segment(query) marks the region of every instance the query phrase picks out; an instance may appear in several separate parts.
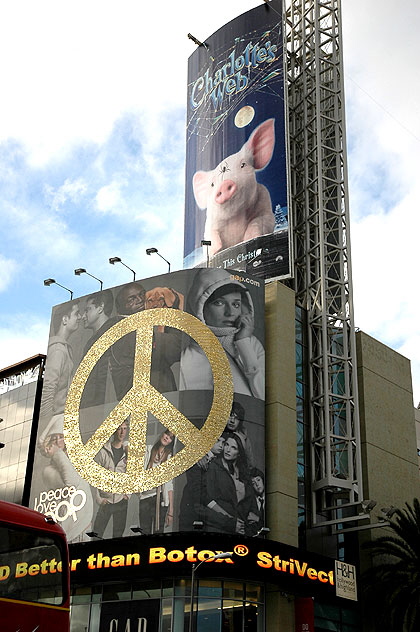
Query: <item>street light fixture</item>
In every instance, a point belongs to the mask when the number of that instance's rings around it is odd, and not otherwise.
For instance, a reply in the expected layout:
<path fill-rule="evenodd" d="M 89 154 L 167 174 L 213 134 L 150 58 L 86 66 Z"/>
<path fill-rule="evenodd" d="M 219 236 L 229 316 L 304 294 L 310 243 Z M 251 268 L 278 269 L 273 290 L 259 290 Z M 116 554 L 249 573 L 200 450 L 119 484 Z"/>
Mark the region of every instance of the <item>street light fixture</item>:
<path fill-rule="evenodd" d="M 363 514 L 369 514 L 377 504 L 377 501 L 368 499 L 361 501 L 361 509 Z"/>
<path fill-rule="evenodd" d="M 192 564 L 191 581 L 190 608 L 189 627 L 188 632 L 193 632 L 194 608 L 195 577 L 195 575 L 199 568 L 203 563 L 220 559 L 227 559 L 233 557 L 233 552 L 223 552 L 207 558 L 203 560 L 197 564 Z"/>
<path fill-rule="evenodd" d="M 209 267 L 209 246 L 211 246 L 211 240 L 201 240 L 201 246 L 206 246 L 206 250 L 207 268 Z"/>
<path fill-rule="evenodd" d="M 91 531 L 87 532 L 86 531 L 86 535 L 91 538 L 95 538 L 98 539 L 103 540 L 104 538 L 100 536 L 97 532 Z"/>
<path fill-rule="evenodd" d="M 116 263 L 120 263 L 128 269 L 133 273 L 133 281 L 137 280 L 136 279 L 136 272 L 123 262 L 120 257 L 113 257 L 109 258 L 109 263 L 113 265 Z"/>
<path fill-rule="evenodd" d="M 78 268 L 74 270 L 74 274 L 78 276 L 79 276 L 83 273 L 85 273 L 96 280 L 100 283 L 100 291 L 102 291 L 103 287 L 103 283 L 100 279 L 86 271 L 86 269 L 82 268 Z"/>
<path fill-rule="evenodd" d="M 70 293 L 70 300 L 74 299 L 73 298 L 73 291 L 57 282 L 55 279 L 50 278 L 43 280 L 44 286 L 49 286 L 53 284 L 56 284 L 60 287 L 64 289 Z"/>
<path fill-rule="evenodd" d="M 381 508 L 381 512 L 386 519 L 388 520 L 397 512 L 397 508 L 392 505 L 389 507 L 387 507 Z M 379 517 L 379 520 L 381 520 L 381 517 Z"/>
<path fill-rule="evenodd" d="M 164 258 L 158 251 L 158 249 L 154 247 L 151 247 L 146 249 L 146 253 L 147 255 L 156 254 L 164 260 L 168 265 L 168 273 L 170 273 L 171 269 L 171 265 L 169 261 Z"/>
<path fill-rule="evenodd" d="M 264 536 L 264 537 L 270 533 L 270 528 L 268 527 L 261 527 L 258 531 L 253 537 L 255 537 Z"/>

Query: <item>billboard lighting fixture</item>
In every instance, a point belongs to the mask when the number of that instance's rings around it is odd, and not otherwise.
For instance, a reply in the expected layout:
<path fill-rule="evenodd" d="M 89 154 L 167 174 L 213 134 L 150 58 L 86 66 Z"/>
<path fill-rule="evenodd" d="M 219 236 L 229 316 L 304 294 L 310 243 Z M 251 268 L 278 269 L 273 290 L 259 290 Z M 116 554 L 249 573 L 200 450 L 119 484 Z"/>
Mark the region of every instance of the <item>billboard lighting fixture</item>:
<path fill-rule="evenodd" d="M 208 49 L 208 46 L 204 43 L 199 40 L 194 36 L 190 33 L 189 34 L 188 32 L 187 37 L 191 40 L 198 46 L 202 46 L 207 49 Z"/>
<path fill-rule="evenodd" d="M 83 273 L 85 273 L 96 280 L 100 283 L 100 291 L 102 291 L 103 287 L 103 281 L 86 271 L 86 269 L 82 268 L 78 268 L 74 270 L 74 274 L 78 276 L 79 276 Z"/>
<path fill-rule="evenodd" d="M 207 256 L 207 269 L 209 266 L 209 246 L 211 246 L 211 241 L 209 240 L 201 240 L 201 246 L 206 246 Z"/>
<path fill-rule="evenodd" d="M 0 449 L 4 448 L 5 447 L 5 443 L 1 442 L 0 443 Z"/>
<path fill-rule="evenodd" d="M 255 537 L 264 536 L 264 537 L 270 533 L 270 528 L 266 527 L 261 527 L 258 531 L 253 537 Z"/>
<path fill-rule="evenodd" d="M 120 263 L 128 269 L 133 273 L 133 281 L 137 280 L 136 279 L 136 272 L 123 262 L 120 257 L 113 257 L 109 258 L 109 263 L 113 265 L 116 263 Z"/>
<path fill-rule="evenodd" d="M 381 509 L 381 511 L 385 518 L 388 520 L 394 515 L 397 510 L 397 508 L 391 505 L 390 507 L 385 507 Z M 381 517 L 378 518 L 381 519 Z"/>
<path fill-rule="evenodd" d="M 141 527 L 137 526 L 133 526 L 129 528 L 133 533 L 138 534 L 145 534 L 144 530 Z"/>
<path fill-rule="evenodd" d="M 193 529 L 196 530 L 202 530 L 204 526 L 204 523 L 201 521 L 194 521 L 193 524 Z"/>
<path fill-rule="evenodd" d="M 158 251 L 158 249 L 154 247 L 151 247 L 146 249 L 146 253 L 147 255 L 156 254 L 164 260 L 168 265 L 168 273 L 170 273 L 171 269 L 171 265 L 169 261 L 164 258 Z"/>
<path fill-rule="evenodd" d="M 269 249 L 267 248 L 260 248 L 256 250 L 256 255 L 248 261 L 248 265 L 250 262 L 254 268 L 259 266 L 262 262 L 263 258 L 267 256 L 269 253 Z"/>
<path fill-rule="evenodd" d="M 57 284 L 60 287 L 64 289 L 70 293 L 70 300 L 74 299 L 73 298 L 73 291 L 57 282 L 55 279 L 50 278 L 43 280 L 44 286 L 49 286 L 53 284 Z"/>
<path fill-rule="evenodd" d="M 361 502 L 361 504 L 362 514 L 366 514 L 371 512 L 375 506 L 376 506 L 377 502 L 373 500 L 365 500 Z"/>
<path fill-rule="evenodd" d="M 103 538 L 97 533 L 93 531 L 88 531 L 90 532 L 86 532 L 86 535 L 91 538 L 95 538 L 103 540 L 105 538 Z"/>

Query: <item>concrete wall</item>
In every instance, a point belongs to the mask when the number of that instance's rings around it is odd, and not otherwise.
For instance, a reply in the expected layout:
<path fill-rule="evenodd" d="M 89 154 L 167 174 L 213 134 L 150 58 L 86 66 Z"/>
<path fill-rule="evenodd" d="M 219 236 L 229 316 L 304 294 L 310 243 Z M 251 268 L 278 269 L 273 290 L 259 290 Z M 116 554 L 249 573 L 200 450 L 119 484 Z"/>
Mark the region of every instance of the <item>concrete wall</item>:
<path fill-rule="evenodd" d="M 295 348 L 295 293 L 280 282 L 273 282 L 266 285 L 266 467 L 267 525 L 270 529 L 270 538 L 295 546 L 298 546 L 297 515 L 297 459 L 296 436 L 296 371 Z"/>
<path fill-rule="evenodd" d="M 410 504 L 414 497 L 418 497 L 420 491 L 417 452 L 416 427 L 414 414 L 410 363 L 409 360 L 363 332 L 356 334 L 358 379 L 362 449 L 364 497 L 378 501 L 370 521 L 375 522 L 381 508 L 393 505 L 401 508 L 407 500 Z M 374 529 L 372 535 L 380 534 L 381 529 Z"/>

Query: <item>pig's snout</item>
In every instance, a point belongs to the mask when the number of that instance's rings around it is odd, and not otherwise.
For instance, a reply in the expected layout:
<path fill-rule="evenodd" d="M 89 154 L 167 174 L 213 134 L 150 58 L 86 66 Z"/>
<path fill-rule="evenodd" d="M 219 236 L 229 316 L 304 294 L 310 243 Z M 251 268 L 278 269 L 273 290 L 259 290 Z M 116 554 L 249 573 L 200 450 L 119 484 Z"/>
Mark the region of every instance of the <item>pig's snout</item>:
<path fill-rule="evenodd" d="M 222 204 L 229 200 L 235 193 L 237 189 L 237 186 L 235 182 L 231 180 L 225 180 L 220 186 L 217 191 L 215 197 L 215 201 L 220 204 Z"/>

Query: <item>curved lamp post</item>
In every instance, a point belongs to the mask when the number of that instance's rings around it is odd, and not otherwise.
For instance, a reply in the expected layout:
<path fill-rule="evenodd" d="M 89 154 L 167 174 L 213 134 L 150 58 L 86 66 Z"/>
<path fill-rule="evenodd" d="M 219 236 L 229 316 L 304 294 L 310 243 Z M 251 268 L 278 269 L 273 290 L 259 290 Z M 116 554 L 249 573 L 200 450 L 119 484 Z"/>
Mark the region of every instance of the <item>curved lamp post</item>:
<path fill-rule="evenodd" d="M 120 257 L 113 257 L 109 258 L 109 263 L 113 265 L 116 263 L 120 263 L 128 269 L 133 273 L 133 282 L 137 281 L 136 280 L 136 272 L 132 269 L 126 264 L 122 261 Z"/>
<path fill-rule="evenodd" d="M 84 273 L 98 281 L 100 284 L 100 291 L 104 290 L 103 289 L 103 281 L 98 278 L 85 270 L 87 269 L 82 268 L 78 268 L 74 270 L 74 274 L 78 276 L 79 276 Z"/>
<path fill-rule="evenodd" d="M 70 293 L 70 300 L 74 299 L 73 298 L 73 291 L 57 282 L 56 280 L 52 278 L 48 278 L 43 281 L 44 285 L 45 286 L 49 286 L 53 284 L 55 284 L 62 288 L 66 290 Z"/>
<path fill-rule="evenodd" d="M 147 255 L 156 254 L 165 261 L 168 265 L 168 273 L 170 273 L 171 269 L 171 265 L 169 261 L 164 258 L 158 251 L 158 249 L 154 247 L 151 247 L 146 249 L 146 253 Z"/>
<path fill-rule="evenodd" d="M 200 566 L 204 563 L 210 561 L 221 559 L 225 559 L 232 558 L 234 552 L 223 552 L 210 557 L 197 564 L 192 564 L 191 581 L 190 609 L 189 624 L 189 628 L 188 632 L 193 632 L 194 624 L 193 626 L 194 616 L 194 603 L 195 581 L 195 575 Z"/>

